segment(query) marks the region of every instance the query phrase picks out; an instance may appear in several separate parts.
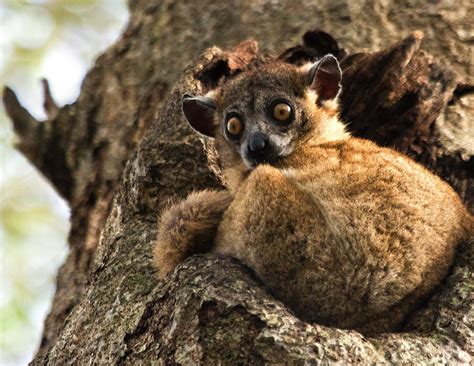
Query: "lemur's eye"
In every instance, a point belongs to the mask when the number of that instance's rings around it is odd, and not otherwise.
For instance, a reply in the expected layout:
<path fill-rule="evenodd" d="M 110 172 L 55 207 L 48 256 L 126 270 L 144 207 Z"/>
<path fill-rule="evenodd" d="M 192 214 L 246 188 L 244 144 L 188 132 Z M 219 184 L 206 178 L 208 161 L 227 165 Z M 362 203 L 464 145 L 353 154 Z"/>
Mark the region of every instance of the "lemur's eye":
<path fill-rule="evenodd" d="M 276 104 L 273 109 L 273 116 L 276 120 L 281 121 L 286 121 L 290 118 L 292 113 L 292 109 L 290 105 L 286 103 L 281 102 L 277 104 Z"/>
<path fill-rule="evenodd" d="M 226 125 L 227 132 L 235 138 L 240 136 L 244 128 L 244 126 L 240 119 L 235 116 L 234 116 L 232 117 L 231 117 L 227 120 Z"/>

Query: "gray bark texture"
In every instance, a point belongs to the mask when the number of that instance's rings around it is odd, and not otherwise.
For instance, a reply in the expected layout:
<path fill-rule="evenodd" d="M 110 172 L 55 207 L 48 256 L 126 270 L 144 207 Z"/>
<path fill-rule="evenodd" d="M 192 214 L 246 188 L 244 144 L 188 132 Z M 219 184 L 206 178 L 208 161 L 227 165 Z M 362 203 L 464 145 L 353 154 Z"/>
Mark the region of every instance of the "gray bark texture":
<path fill-rule="evenodd" d="M 47 121 L 37 121 L 21 106 L 12 90 L 5 88 L 3 101 L 19 138 L 18 147 L 71 205 L 70 254 L 58 273 L 56 294 L 33 365 L 92 364 L 257 364 L 368 364 L 381 363 L 434 364 L 470 364 L 474 353 L 473 240 L 460 248 L 453 271 L 427 304 L 407 320 L 404 332 L 367 338 L 358 333 L 304 323 L 270 295 L 250 271 L 233 259 L 207 255 L 195 256 L 182 263 L 166 281 L 156 281 L 151 263 L 151 250 L 155 241 L 157 216 L 170 199 L 184 198 L 191 190 L 220 186 L 211 145 L 202 142 L 187 126 L 181 114 L 180 104 L 183 93 L 200 93 L 223 82 L 253 62 L 265 62 L 269 54 L 295 64 L 331 51 L 340 59 L 343 70 L 342 118 L 350 122 L 352 132 L 409 154 L 450 182 L 473 212 L 474 132 L 474 82 L 472 18 L 474 7 L 471 0 L 429 2 L 418 0 L 383 2 L 340 0 L 237 1 L 129 0 L 130 20 L 120 39 L 98 58 L 84 80 L 79 98 L 74 104 L 57 108 L 44 82 Z M 239 43 L 250 38 L 257 40 L 261 53 L 255 42 Z"/>

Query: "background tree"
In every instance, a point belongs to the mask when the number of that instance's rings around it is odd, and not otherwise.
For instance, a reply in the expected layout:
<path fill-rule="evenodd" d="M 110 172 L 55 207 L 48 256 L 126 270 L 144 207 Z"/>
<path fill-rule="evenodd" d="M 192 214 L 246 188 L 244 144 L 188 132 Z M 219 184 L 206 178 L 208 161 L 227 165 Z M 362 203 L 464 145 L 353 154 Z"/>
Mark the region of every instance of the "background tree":
<path fill-rule="evenodd" d="M 281 57 L 295 63 L 331 50 L 340 57 L 344 72 L 343 116 L 352 121 L 351 129 L 357 134 L 394 147 L 415 157 L 450 181 L 472 210 L 472 145 L 466 135 L 472 132 L 472 52 L 468 38 L 470 23 L 465 15 L 473 10 L 469 0 L 451 5 L 410 1 L 389 5 L 344 1 L 316 2 L 296 1 L 281 2 L 266 1 L 230 3 L 130 0 L 130 21 L 120 40 L 97 59 L 84 81 L 78 101 L 58 109 L 45 87 L 45 107 L 49 120 L 40 124 L 19 103 L 10 88 L 4 91 L 4 104 L 20 138 L 19 149 L 41 170 L 71 206 L 70 253 L 58 275 L 57 290 L 50 315 L 46 321 L 42 343 L 33 364 L 76 362 L 128 363 L 159 359 L 161 363 L 297 363 L 382 361 L 403 362 L 430 361 L 470 363 L 473 350 L 472 323 L 472 245 L 466 244 L 447 282 L 427 306 L 412 317 L 404 327 L 412 332 L 367 339 L 356 333 L 302 323 L 262 288 L 245 267 L 232 260 L 209 255 L 194 257 L 182 264 L 166 283 L 155 281 L 149 255 L 156 235 L 156 217 L 169 198 L 185 196 L 190 190 L 219 186 L 212 164 L 207 163 L 213 147 L 203 145 L 185 124 L 179 109 L 183 92 L 201 92 L 225 80 L 254 60 L 265 60 L 252 41 L 231 49 L 243 39 L 254 37 L 267 52 L 276 53 L 287 50 Z M 329 36 L 319 32 L 307 33 L 303 44 L 295 47 L 304 31 L 317 27 L 325 30 L 337 39 L 339 45 Z M 427 34 L 423 46 L 433 57 L 419 50 L 422 34 L 413 29 L 421 29 Z M 229 49 L 209 48 L 198 60 L 195 56 L 215 43 Z M 383 51 L 373 54 L 354 52 L 366 49 Z"/>
<path fill-rule="evenodd" d="M 44 321 L 54 294 L 56 273 L 67 254 L 67 236 L 69 229 L 69 209 L 46 179 L 17 151 L 12 148 L 15 140 L 10 120 L 6 116 L 3 105 L 0 101 L 0 284 L 0 365 L 28 364 L 39 344 Z M 16 91 L 20 99 L 32 114 L 40 118 L 46 118 L 42 106 L 41 77 L 47 77 L 58 104 L 71 103 L 79 96 L 80 85 L 87 71 L 97 54 L 117 39 L 128 18 L 126 0 L 87 0 L 75 1 L 53 0 L 43 1 L 19 0 L 1 0 L 0 5 L 0 86 L 9 85 Z"/>

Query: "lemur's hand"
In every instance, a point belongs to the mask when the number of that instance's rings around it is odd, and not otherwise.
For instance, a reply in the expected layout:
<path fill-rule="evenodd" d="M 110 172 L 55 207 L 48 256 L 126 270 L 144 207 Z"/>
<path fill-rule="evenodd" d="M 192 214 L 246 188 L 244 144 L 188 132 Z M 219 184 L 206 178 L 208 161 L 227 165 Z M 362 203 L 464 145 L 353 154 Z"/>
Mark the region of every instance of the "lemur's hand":
<path fill-rule="evenodd" d="M 157 270 L 157 274 L 160 279 L 164 278 L 171 271 L 181 262 L 189 256 L 199 253 L 204 253 L 210 251 L 213 245 L 216 231 L 224 212 L 227 208 L 231 201 L 231 195 L 226 191 L 217 191 L 205 190 L 192 193 L 184 200 L 170 207 L 164 211 L 159 220 L 158 231 L 158 236 L 154 252 L 154 264 Z"/>

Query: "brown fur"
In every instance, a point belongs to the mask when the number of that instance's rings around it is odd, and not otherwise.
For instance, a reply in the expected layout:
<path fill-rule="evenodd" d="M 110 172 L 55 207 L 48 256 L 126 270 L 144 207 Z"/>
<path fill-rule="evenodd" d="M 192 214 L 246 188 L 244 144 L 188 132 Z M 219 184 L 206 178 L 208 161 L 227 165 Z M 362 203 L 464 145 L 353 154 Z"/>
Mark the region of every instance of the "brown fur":
<path fill-rule="evenodd" d="M 222 218 L 223 213 L 231 202 L 231 198 L 227 191 L 216 191 L 207 190 L 191 193 L 186 199 L 172 206 L 164 212 L 160 219 L 158 227 L 158 237 L 159 239 L 154 251 L 154 264 L 157 269 L 159 278 L 163 278 L 168 273 L 177 265 L 189 256 L 195 254 L 208 252 L 211 248 L 217 228 Z"/>
<path fill-rule="evenodd" d="M 215 141 L 221 165 L 232 200 L 223 192 L 196 193 L 164 214 L 161 220 L 154 261 L 161 278 L 188 255 L 208 250 L 236 257 L 253 269 L 273 294 L 290 308 L 303 320 L 371 333 L 398 329 L 406 315 L 422 302 L 446 275 L 452 263 L 457 244 L 467 239 L 473 232 L 473 220 L 452 188 L 420 165 L 403 155 L 365 140 L 349 137 L 337 116 L 337 106 L 332 100 L 317 106 L 315 93 L 308 90 L 305 74 L 294 66 L 274 64 L 246 73 L 229 83 L 213 96 L 217 104 Z M 222 131 L 222 122 L 228 110 L 236 108 L 246 116 L 248 128 L 255 124 L 268 133 L 290 138 L 291 153 L 271 164 L 261 164 L 252 169 L 244 164 L 237 144 L 228 141 Z M 295 122 L 284 135 L 265 124 L 259 112 L 267 101 L 282 95 L 292 101 L 296 110 Z M 215 234 L 214 247 L 209 247 Z"/>

